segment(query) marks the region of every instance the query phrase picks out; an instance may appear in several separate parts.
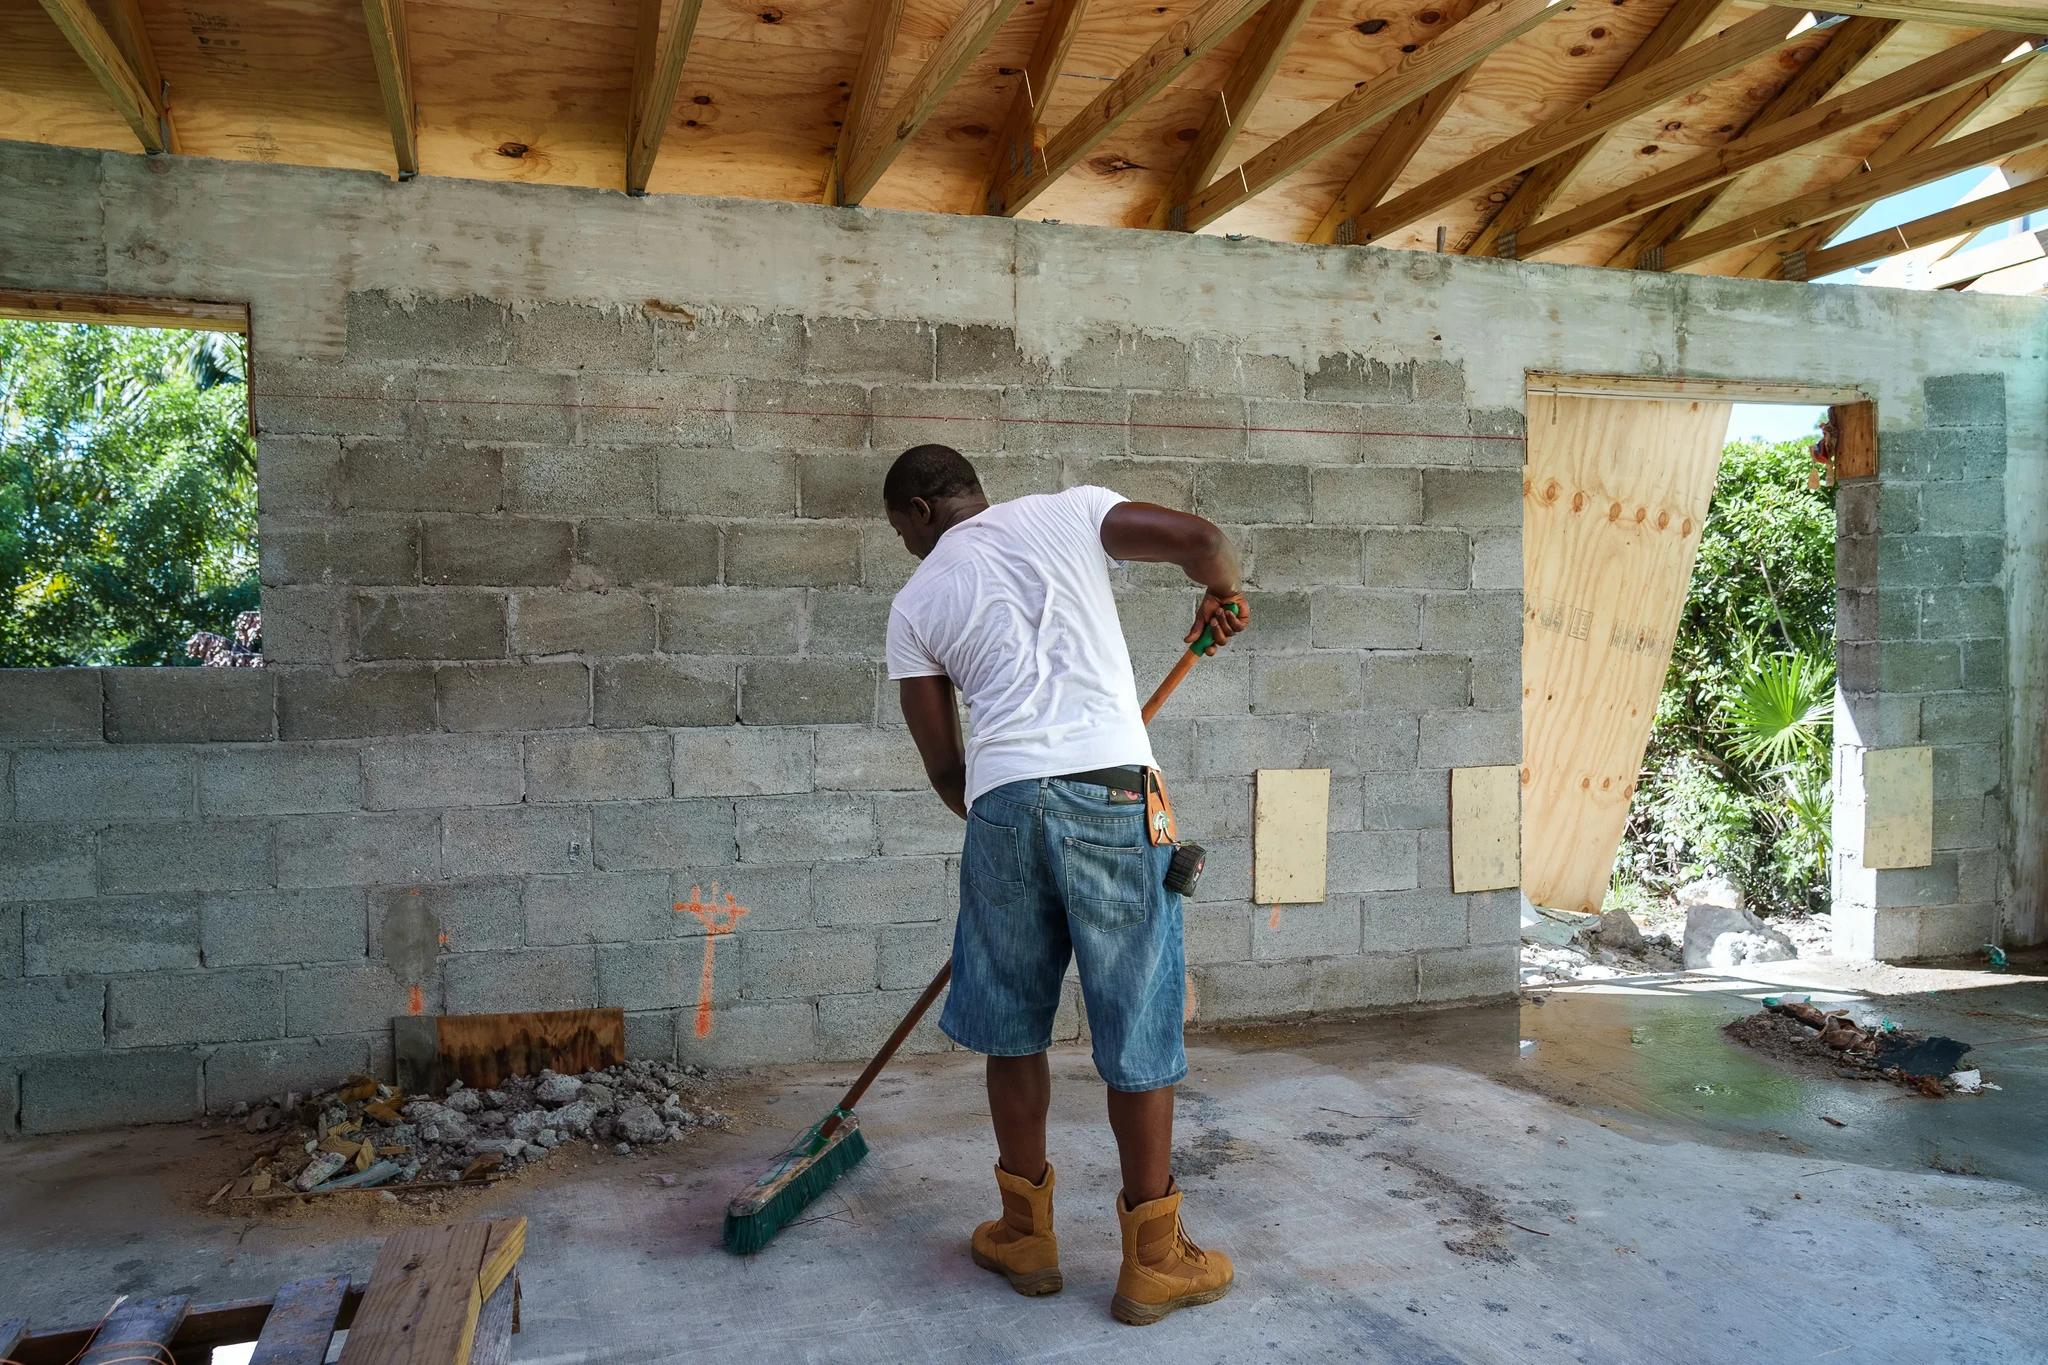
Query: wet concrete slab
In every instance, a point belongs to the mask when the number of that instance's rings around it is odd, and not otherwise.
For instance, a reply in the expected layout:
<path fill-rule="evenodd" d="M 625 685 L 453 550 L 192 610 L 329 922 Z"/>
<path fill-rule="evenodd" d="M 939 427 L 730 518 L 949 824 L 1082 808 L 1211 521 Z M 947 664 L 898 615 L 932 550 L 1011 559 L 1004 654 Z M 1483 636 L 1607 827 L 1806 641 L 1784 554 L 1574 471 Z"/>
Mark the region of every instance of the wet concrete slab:
<path fill-rule="evenodd" d="M 2043 1118 L 2038 1051 L 2009 1044 L 2013 1063 L 1983 1061 L 2005 1090 L 1973 1100 L 1895 1100 L 1891 1087 L 1789 1078 L 1723 1039 L 1718 1028 L 1761 983 L 1653 983 L 1640 995 L 1549 992 L 1534 1002 L 1360 1020 L 1235 1030 L 1193 1038 L 1178 1147 L 1190 1232 L 1236 1257 L 1240 1279 L 1229 1299 L 1137 1330 L 1108 1316 L 1118 1257 L 1115 1156 L 1086 1052 L 1058 1052 L 1052 1137 L 1066 1292 L 1023 1299 L 966 1258 L 967 1231 L 996 1210 L 979 1059 L 958 1054 L 913 1059 L 890 1073 L 862 1107 L 874 1154 L 759 1255 L 735 1259 L 716 1246 L 723 1201 L 766 1165 L 777 1145 L 829 1108 L 850 1067 L 760 1071 L 732 1091 L 745 1122 L 631 1159 L 598 1154 L 445 1209 L 440 1217 L 529 1216 L 520 1362 L 1242 1360 L 1416 1362 L 2042 1362 L 2038 1307 L 2048 1286 L 2048 1206 L 2028 1144 Z M 250 1218 L 209 1211 L 191 1166 L 220 1141 L 188 1127 L 15 1142 L 0 1150 L 0 1311 L 46 1322 L 95 1318 L 113 1293 L 185 1292 L 207 1299 L 266 1293 L 282 1279 L 316 1273 L 367 1274 L 379 1241 L 405 1216 L 378 1202 Z M 2031 980 L 1883 1007 L 1921 1027 L 1940 1017 L 1970 1038 L 2017 1035 L 2027 1013 L 2048 1015 L 2048 982 Z"/>

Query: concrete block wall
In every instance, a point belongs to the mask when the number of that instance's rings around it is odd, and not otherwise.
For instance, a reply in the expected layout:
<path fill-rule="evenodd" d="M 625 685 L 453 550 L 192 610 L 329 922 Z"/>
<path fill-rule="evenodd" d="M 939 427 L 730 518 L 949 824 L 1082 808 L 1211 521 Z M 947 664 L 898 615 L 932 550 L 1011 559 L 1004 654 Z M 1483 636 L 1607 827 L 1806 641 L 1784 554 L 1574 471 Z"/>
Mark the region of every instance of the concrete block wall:
<path fill-rule="evenodd" d="M 1881 433 L 1878 477 L 1846 483 L 1838 491 L 1838 607 L 1837 806 L 1834 886 L 1837 951 L 1856 958 L 1898 959 L 1963 954 L 2004 939 L 2000 910 L 2008 892 L 2005 761 L 2008 714 L 2008 616 L 2005 589 L 2007 422 L 2005 377 L 1995 373 L 1932 376 L 1924 384 L 1924 425 Z M 1861 866 L 1864 750 L 1922 745 L 1933 748 L 1933 860 L 1926 868 L 1873 870 Z"/>

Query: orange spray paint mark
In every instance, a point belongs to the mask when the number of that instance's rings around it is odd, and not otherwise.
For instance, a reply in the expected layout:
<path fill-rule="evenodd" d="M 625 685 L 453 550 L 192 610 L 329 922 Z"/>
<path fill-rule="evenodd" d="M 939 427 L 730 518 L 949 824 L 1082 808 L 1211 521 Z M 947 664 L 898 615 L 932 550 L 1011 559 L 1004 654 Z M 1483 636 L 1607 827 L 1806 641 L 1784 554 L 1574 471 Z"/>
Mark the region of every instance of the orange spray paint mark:
<path fill-rule="evenodd" d="M 714 976 L 714 951 L 716 938 L 734 931 L 738 918 L 748 913 L 747 908 L 739 906 L 731 893 L 725 893 L 723 907 L 716 904 L 719 894 L 718 883 L 713 883 L 711 904 L 702 903 L 701 888 L 693 886 L 690 902 L 674 905 L 675 912 L 688 912 L 697 916 L 707 932 L 700 982 L 700 993 L 695 1019 L 695 1037 L 707 1038 L 712 1031 L 712 1003 Z"/>
<path fill-rule="evenodd" d="M 423 988 L 418 985 L 414 985 L 409 988 L 408 1010 L 410 1015 L 417 1016 L 424 1014 L 424 999 Z"/>
<path fill-rule="evenodd" d="M 438 938 L 439 946 L 444 949 L 450 948 L 451 943 L 451 938 L 448 933 L 442 932 Z"/>
<path fill-rule="evenodd" d="M 1269 920 L 1269 930 L 1276 930 L 1280 927 L 1281 907 L 1277 902 L 1273 907 Z"/>

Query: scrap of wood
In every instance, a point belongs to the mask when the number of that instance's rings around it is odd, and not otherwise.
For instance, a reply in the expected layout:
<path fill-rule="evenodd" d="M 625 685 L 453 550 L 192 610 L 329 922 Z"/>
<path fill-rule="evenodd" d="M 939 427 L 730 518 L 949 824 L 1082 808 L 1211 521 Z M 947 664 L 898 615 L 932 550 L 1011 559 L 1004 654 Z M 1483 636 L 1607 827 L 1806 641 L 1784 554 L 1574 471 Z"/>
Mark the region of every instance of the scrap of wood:
<path fill-rule="evenodd" d="M 469 1358 L 482 1301 L 477 1276 L 491 1232 L 487 1223 L 467 1223 L 404 1231 L 389 1237 L 379 1255 L 369 1285 L 340 1357 L 341 1365 L 462 1365 Z"/>
<path fill-rule="evenodd" d="M 517 1278 L 513 1276 L 498 1285 L 495 1291 L 487 1296 L 479 1315 L 468 1365 L 505 1365 L 510 1359 L 511 1337 L 517 1330 Z"/>
<path fill-rule="evenodd" d="M 189 1310 L 189 1299 L 183 1295 L 153 1300 L 127 1300 L 119 1302 L 100 1327 L 77 1365 L 108 1365 L 137 1358 L 149 1359 L 148 1344 L 167 1347 L 177 1334 Z"/>
<path fill-rule="evenodd" d="M 249 1360 L 249 1365 L 320 1365 L 325 1360 L 349 1284 L 347 1275 L 297 1280 L 280 1287 Z"/>
<path fill-rule="evenodd" d="M 273 1298 L 229 1300 L 190 1309 L 169 1345 L 180 1358 L 201 1357 L 212 1346 L 256 1341 L 273 1308 Z M 99 1329 L 99 1321 L 22 1336 L 12 1348 L 0 1353 L 0 1359 L 11 1359 L 23 1365 L 73 1365 Z M 336 1330 L 350 1327 L 364 1291 L 360 1285 L 348 1284 L 334 1323 Z M 0 1320 L 0 1347 L 7 1344 L 12 1323 Z"/>
<path fill-rule="evenodd" d="M 1834 405 L 1829 412 L 1836 437 L 1835 474 L 1836 479 L 1875 477 L 1878 472 L 1878 442 L 1877 409 L 1875 402 Z"/>
<path fill-rule="evenodd" d="M 478 1277 L 480 1290 L 487 1298 L 495 1291 L 523 1254 L 526 1240 L 527 1220 L 523 1217 L 495 1220 L 489 1224 L 490 1232 Z"/>
<path fill-rule="evenodd" d="M 623 1009 L 616 1007 L 554 1011 L 442 1016 L 433 1018 L 395 1017 L 394 1042 L 401 1024 L 409 1034 L 432 1033 L 432 1056 L 421 1056 L 425 1038 L 414 1035 L 399 1052 L 400 1078 L 409 1093 L 436 1093 L 454 1079 L 478 1091 L 496 1088 L 509 1075 L 536 1075 L 545 1068 L 568 1074 L 607 1069 L 625 1059 Z"/>

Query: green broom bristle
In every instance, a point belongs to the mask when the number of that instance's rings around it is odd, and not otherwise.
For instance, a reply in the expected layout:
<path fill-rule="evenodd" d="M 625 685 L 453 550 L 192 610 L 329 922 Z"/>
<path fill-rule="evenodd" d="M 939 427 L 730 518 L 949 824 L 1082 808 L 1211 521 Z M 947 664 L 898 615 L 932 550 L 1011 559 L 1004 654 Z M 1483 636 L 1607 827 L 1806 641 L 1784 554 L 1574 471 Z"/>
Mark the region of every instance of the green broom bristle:
<path fill-rule="evenodd" d="M 772 1197 L 755 1209 L 741 1215 L 728 1210 L 723 1225 L 723 1244 L 736 1255 L 758 1251 L 841 1176 L 859 1164 L 869 1152 L 865 1137 L 848 1115 L 845 1134 L 824 1152 L 809 1157 L 804 1150 L 814 1144 L 815 1127 L 798 1140 L 777 1170 L 785 1169 L 792 1161 L 809 1163 Z"/>

